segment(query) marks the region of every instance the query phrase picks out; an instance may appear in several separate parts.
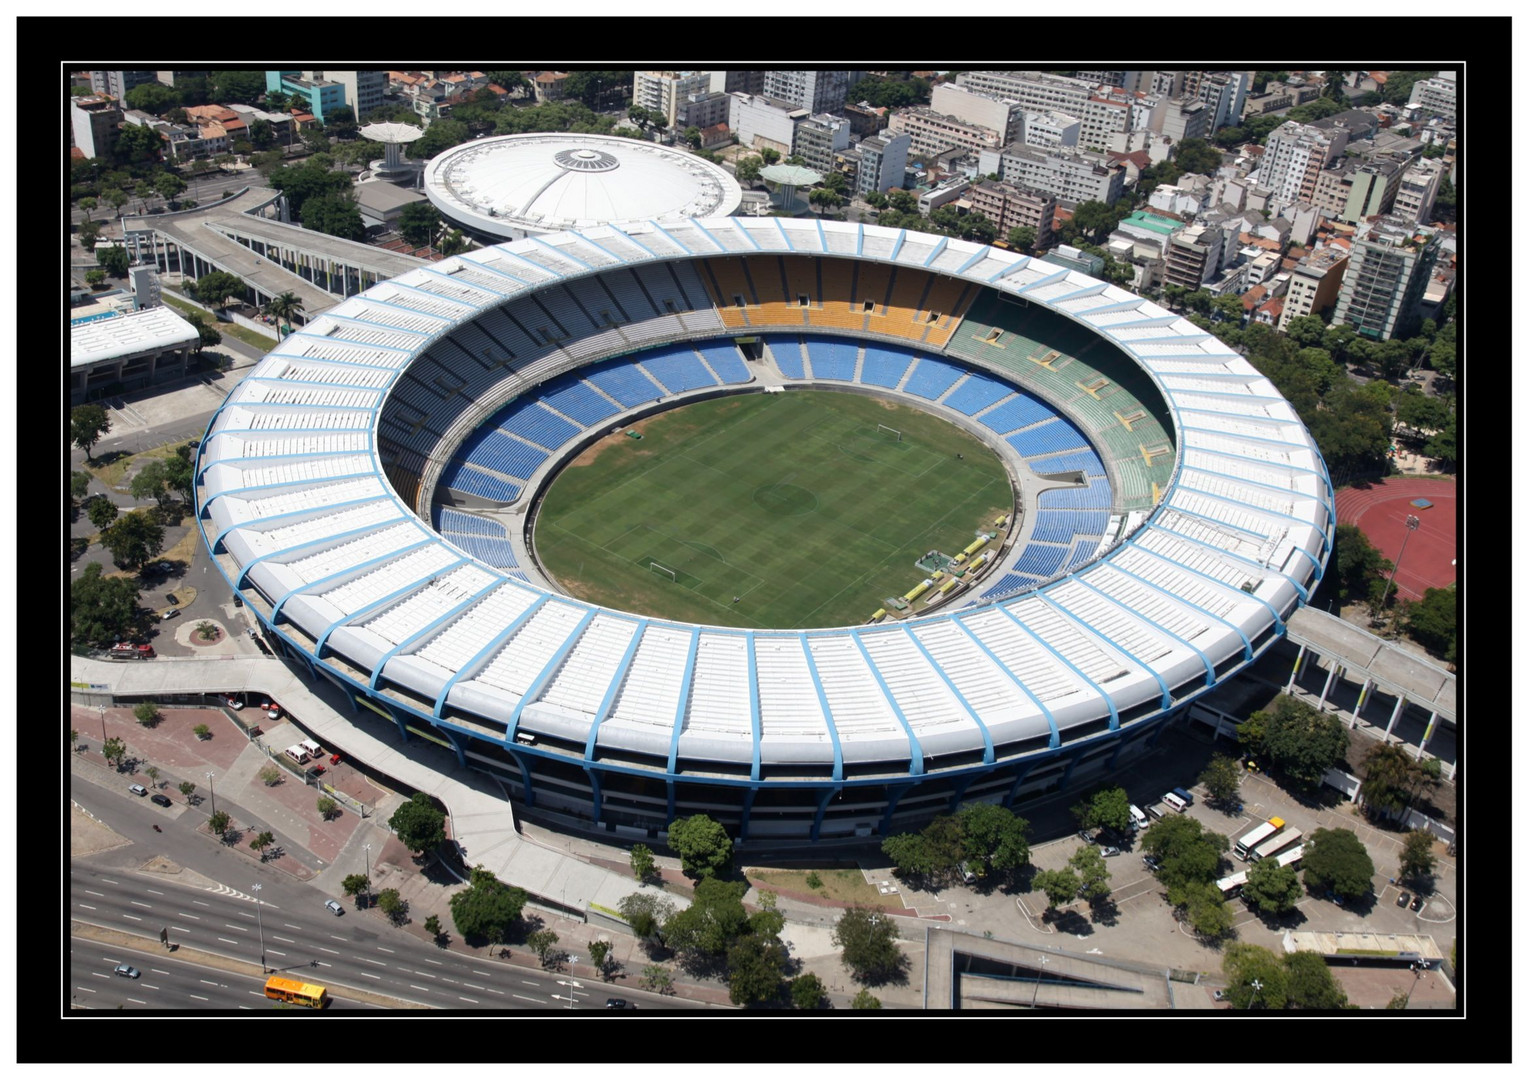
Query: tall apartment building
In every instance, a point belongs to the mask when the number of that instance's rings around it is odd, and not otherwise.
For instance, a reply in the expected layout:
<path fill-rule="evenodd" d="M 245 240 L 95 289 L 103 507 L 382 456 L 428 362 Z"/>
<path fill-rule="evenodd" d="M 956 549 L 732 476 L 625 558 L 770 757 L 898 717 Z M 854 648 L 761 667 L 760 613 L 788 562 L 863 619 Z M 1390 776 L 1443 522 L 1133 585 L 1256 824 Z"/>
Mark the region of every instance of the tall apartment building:
<path fill-rule="evenodd" d="M 1215 226 L 1195 225 L 1177 232 L 1169 238 L 1165 248 L 1165 282 L 1195 290 L 1214 276 L 1220 266 L 1225 233 Z"/>
<path fill-rule="evenodd" d="M 1185 91 L 1194 95 L 1210 109 L 1208 124 L 1211 133 L 1223 127 L 1240 125 L 1250 81 L 1249 73 L 1244 71 L 1196 72 L 1200 77 L 1192 91 Z"/>
<path fill-rule="evenodd" d="M 1026 145 L 1044 148 L 1078 147 L 1081 130 L 1080 118 L 1051 110 L 1041 111 L 1024 111 L 1023 122 L 1017 140 Z"/>
<path fill-rule="evenodd" d="M 90 81 L 92 92 L 97 95 L 105 95 L 121 101 L 127 92 L 138 85 L 157 81 L 159 72 L 152 70 L 129 70 L 125 71 L 90 71 Z"/>
<path fill-rule="evenodd" d="M 808 117 L 809 111 L 788 102 L 760 95 L 733 93 L 727 123 L 742 145 L 758 149 L 771 148 L 786 156 L 793 153 L 796 125 Z"/>
<path fill-rule="evenodd" d="M 157 81 L 166 86 L 174 87 L 178 81 L 190 78 L 204 78 L 207 72 L 187 70 L 160 70 L 155 72 Z"/>
<path fill-rule="evenodd" d="M 691 126 L 703 129 L 728 122 L 731 104 L 731 95 L 723 92 L 713 92 L 689 98 L 679 104 L 675 125 L 681 129 Z"/>
<path fill-rule="evenodd" d="M 1416 236 L 1413 224 L 1389 216 L 1374 223 L 1362 238 L 1355 238 L 1349 267 L 1344 274 L 1333 318 L 1335 322 L 1352 325 L 1359 335 L 1376 340 L 1410 336 L 1420 321 L 1420 306 L 1438 255 L 1438 245 L 1429 237 Z"/>
<path fill-rule="evenodd" d="M 764 96 L 786 101 L 811 113 L 838 113 L 846 103 L 852 73 L 848 71 L 782 71 L 770 70 L 765 72 L 763 87 Z"/>
<path fill-rule="evenodd" d="M 124 114 L 110 97 L 96 95 L 71 98 L 71 128 L 74 145 L 88 158 L 98 158 L 108 155 L 115 143 Z"/>
<path fill-rule="evenodd" d="M 1348 131 L 1343 126 L 1323 128 L 1291 121 L 1283 124 L 1269 134 L 1259 170 L 1259 183 L 1270 190 L 1275 198 L 1290 201 L 1313 201 L 1317 179 L 1321 171 L 1336 160 L 1347 145 Z"/>
<path fill-rule="evenodd" d="M 1005 238 L 1012 229 L 1023 226 L 1033 228 L 1036 233 L 1035 247 L 1049 247 L 1053 238 L 1052 227 L 1056 206 L 1056 197 L 1052 194 L 1035 191 L 1004 182 L 985 181 L 968 187 L 965 196 L 973 211 L 980 212 L 997 225 L 999 238 Z"/>
<path fill-rule="evenodd" d="M 675 127 L 680 110 L 690 99 L 722 90 L 725 85 L 725 73 L 706 71 L 666 71 L 638 70 L 633 73 L 632 104 L 662 114 L 668 127 Z"/>
<path fill-rule="evenodd" d="M 383 104 L 383 98 L 386 87 L 386 72 L 381 70 L 361 71 L 342 71 L 326 70 L 303 73 L 304 78 L 315 81 L 320 80 L 337 83 L 344 88 L 344 105 L 351 107 L 354 116 L 358 121 Z"/>
<path fill-rule="evenodd" d="M 1336 303 L 1342 280 L 1349 263 L 1349 253 L 1343 248 L 1327 247 L 1313 253 L 1300 261 L 1291 272 L 1284 306 L 1278 325 L 1280 331 L 1286 330 L 1290 320 L 1300 316 L 1317 314 Z"/>
<path fill-rule="evenodd" d="M 807 168 L 825 174 L 833 170 L 835 154 L 847 149 L 849 145 L 850 125 L 846 119 L 828 114 L 816 114 L 805 119 L 796 125 L 793 153 L 802 157 Z"/>
<path fill-rule="evenodd" d="M 1413 84 L 1409 104 L 1434 112 L 1450 120 L 1456 119 L 1457 92 L 1456 71 L 1442 71 L 1435 78 L 1420 80 Z"/>
<path fill-rule="evenodd" d="M 892 134 L 908 134 L 911 139 L 911 150 L 914 157 L 931 157 L 951 148 L 965 148 L 973 150 L 994 149 L 1002 145 L 998 133 L 988 128 L 935 112 L 932 108 L 919 106 L 897 110 L 893 114 L 886 129 Z"/>
<path fill-rule="evenodd" d="M 1026 110 L 1058 112 L 1078 117 L 1080 124 L 1078 146 L 1106 148 L 1111 134 L 1144 126 L 1146 112 L 1142 94 L 1118 89 L 1100 89 L 1098 84 L 1081 79 L 1056 76 L 1036 72 L 970 71 L 957 75 L 957 84 L 970 90 L 1016 101 Z"/>
<path fill-rule="evenodd" d="M 1063 206 L 1070 208 L 1082 202 L 1095 200 L 1113 203 L 1123 192 L 1124 168 L 1119 164 L 1110 165 L 1102 155 L 1072 150 L 1046 150 L 1011 144 L 998 151 L 985 151 L 980 154 L 979 171 L 985 174 L 998 173 L 1002 180 L 1019 186 L 1054 195 Z"/>
<path fill-rule="evenodd" d="M 1204 139 L 1211 133 L 1210 124 L 1212 114 L 1210 108 L 1201 100 L 1183 97 L 1160 100 L 1157 108 L 1153 110 L 1151 122 L 1152 130 L 1175 142 L 1180 142 L 1186 139 Z"/>
<path fill-rule="evenodd" d="M 981 93 L 955 83 L 945 82 L 932 90 L 930 107 L 932 111 L 994 131 L 1000 136 L 997 145 L 1004 145 L 1016 141 L 1023 141 L 1024 113 L 1022 104 L 1016 100 Z"/>
<path fill-rule="evenodd" d="M 314 76 L 314 73 L 291 70 L 267 70 L 266 75 L 267 92 L 274 91 L 286 94 L 300 94 L 308 104 L 308 109 L 320 123 L 325 123 L 325 113 L 332 115 L 334 109 L 347 105 L 344 86 L 339 82 Z"/>
<path fill-rule="evenodd" d="M 1372 216 L 1387 214 L 1392 208 L 1405 164 L 1396 160 L 1378 160 L 1364 163 L 1353 171 L 1351 188 L 1343 211 L 1339 216 L 1340 221 L 1355 223 Z"/>
<path fill-rule="evenodd" d="M 1443 161 L 1436 159 L 1422 159 L 1407 167 L 1402 173 L 1396 193 L 1392 210 L 1393 215 L 1409 222 L 1429 223 L 1432 215 L 1432 207 L 1446 170 Z"/>
<path fill-rule="evenodd" d="M 901 187 L 904 182 L 911 140 L 909 135 L 888 133 L 865 138 L 858 145 L 858 165 L 855 184 L 856 194 L 863 195 L 874 191 L 884 192 L 894 187 Z"/>

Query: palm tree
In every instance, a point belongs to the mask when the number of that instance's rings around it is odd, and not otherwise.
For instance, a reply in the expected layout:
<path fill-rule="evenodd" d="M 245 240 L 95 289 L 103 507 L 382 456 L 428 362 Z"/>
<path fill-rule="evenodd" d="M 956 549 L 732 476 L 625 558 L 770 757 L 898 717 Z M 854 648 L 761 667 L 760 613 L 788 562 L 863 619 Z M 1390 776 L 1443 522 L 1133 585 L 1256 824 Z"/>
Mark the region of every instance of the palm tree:
<path fill-rule="evenodd" d="M 273 297 L 264 307 L 264 313 L 275 319 L 279 343 L 282 335 L 281 329 L 283 322 L 289 323 L 296 314 L 302 311 L 302 302 L 294 293 L 287 291 Z"/>

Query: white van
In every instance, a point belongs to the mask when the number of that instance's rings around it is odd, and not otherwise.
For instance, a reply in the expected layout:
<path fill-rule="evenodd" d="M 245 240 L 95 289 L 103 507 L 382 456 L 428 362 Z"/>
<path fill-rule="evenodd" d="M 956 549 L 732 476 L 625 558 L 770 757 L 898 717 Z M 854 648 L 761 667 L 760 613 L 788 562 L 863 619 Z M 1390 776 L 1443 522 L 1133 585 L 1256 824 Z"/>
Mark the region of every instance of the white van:
<path fill-rule="evenodd" d="M 323 751 L 320 745 L 315 740 L 307 739 L 298 743 L 297 746 L 306 752 L 311 758 L 316 759 L 322 756 Z"/>
<path fill-rule="evenodd" d="M 299 765 L 306 764 L 309 760 L 310 755 L 300 743 L 292 746 L 287 747 L 284 752 L 286 756 Z"/>
<path fill-rule="evenodd" d="M 1131 804 L 1129 807 L 1129 812 L 1133 828 L 1137 831 L 1148 826 L 1148 819 L 1146 815 L 1138 806 Z"/>
<path fill-rule="evenodd" d="M 1176 811 L 1181 813 L 1186 811 L 1188 803 L 1173 792 L 1167 792 L 1162 797 L 1162 802 Z"/>

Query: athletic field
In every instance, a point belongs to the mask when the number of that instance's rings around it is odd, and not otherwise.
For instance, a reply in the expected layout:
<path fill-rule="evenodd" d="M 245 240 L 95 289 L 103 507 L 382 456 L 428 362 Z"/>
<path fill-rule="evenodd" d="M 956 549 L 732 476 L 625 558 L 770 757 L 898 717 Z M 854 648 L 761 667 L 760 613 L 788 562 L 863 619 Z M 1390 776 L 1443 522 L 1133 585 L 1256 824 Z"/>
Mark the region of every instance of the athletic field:
<path fill-rule="evenodd" d="M 599 604 L 663 618 L 751 628 L 807 628 L 863 623 L 890 595 L 902 595 L 926 576 L 913 563 L 931 548 L 954 554 L 1013 504 L 1006 472 L 994 453 L 968 433 L 926 412 L 861 395 L 812 391 L 722 397 L 659 414 L 635 425 L 642 440 L 617 433 L 592 446 L 555 478 L 539 512 L 534 539 L 540 560 L 567 592 Z"/>

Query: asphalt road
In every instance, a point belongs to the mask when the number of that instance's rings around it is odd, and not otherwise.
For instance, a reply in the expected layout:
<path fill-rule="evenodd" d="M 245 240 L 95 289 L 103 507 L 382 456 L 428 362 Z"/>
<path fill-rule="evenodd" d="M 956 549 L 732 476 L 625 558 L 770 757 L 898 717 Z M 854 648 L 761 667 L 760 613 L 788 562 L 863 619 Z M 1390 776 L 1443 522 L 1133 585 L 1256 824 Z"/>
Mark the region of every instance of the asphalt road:
<path fill-rule="evenodd" d="M 193 809 L 162 810 L 144 799 L 75 780 L 72 795 L 78 804 L 132 842 L 127 846 L 71 860 L 68 911 L 70 919 L 157 939 L 161 928 L 167 929 L 170 943 L 259 965 L 263 936 L 266 964 L 274 971 L 321 982 L 339 1002 L 350 987 L 395 998 L 413 1007 L 500 1010 L 569 1008 L 602 1008 L 606 997 L 619 996 L 648 1009 L 710 1008 L 708 1004 L 660 996 L 583 977 L 577 987 L 566 986 L 571 977 L 438 949 L 370 914 L 361 914 L 344 898 L 345 915 L 334 917 L 322 905 L 330 896 L 228 850 L 194 829 L 204 817 Z M 87 941 L 75 943 L 70 985 L 94 989 L 90 1005 L 100 1008 L 112 994 L 125 1001 L 135 981 L 112 975 L 111 968 L 122 959 L 154 975 L 159 1007 L 238 1008 L 257 979 L 182 962 L 196 977 L 166 966 L 171 954 L 111 956 L 131 951 Z M 159 854 L 206 877 L 210 882 L 181 882 L 172 876 L 137 869 Z M 253 896 L 259 884 L 259 912 Z"/>

